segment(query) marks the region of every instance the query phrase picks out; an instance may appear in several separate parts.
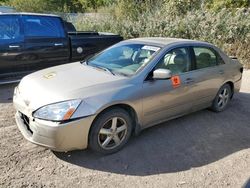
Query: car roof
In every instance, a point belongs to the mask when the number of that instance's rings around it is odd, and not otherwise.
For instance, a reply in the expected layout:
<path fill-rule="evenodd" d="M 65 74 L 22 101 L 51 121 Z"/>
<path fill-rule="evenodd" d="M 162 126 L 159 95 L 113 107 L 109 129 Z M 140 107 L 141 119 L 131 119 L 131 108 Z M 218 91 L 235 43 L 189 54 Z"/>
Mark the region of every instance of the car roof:
<path fill-rule="evenodd" d="M 38 16 L 45 16 L 56 17 L 60 17 L 60 16 L 52 14 L 48 14 L 36 13 L 22 12 L 15 12 L 13 13 L 0 13 L 0 15 L 23 15 Z"/>
<path fill-rule="evenodd" d="M 147 37 L 143 38 L 140 38 L 130 39 L 126 41 L 134 43 L 135 42 L 136 42 L 145 44 L 161 46 L 162 47 L 164 47 L 171 44 L 177 44 L 175 43 L 184 44 L 199 44 L 208 45 L 210 46 L 212 44 L 205 42 L 199 41 L 187 39 L 177 38 L 173 38 L 155 37 Z"/>

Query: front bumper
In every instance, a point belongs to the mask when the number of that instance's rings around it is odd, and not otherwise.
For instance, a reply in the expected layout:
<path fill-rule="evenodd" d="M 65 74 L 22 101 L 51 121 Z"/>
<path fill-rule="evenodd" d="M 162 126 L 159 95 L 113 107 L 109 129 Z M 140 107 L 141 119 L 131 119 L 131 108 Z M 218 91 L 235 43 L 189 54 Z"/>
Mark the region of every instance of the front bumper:
<path fill-rule="evenodd" d="M 18 128 L 26 139 L 35 144 L 43 146 L 55 151 L 67 151 L 87 148 L 88 144 L 88 136 L 90 128 L 94 118 L 94 116 L 90 116 L 80 119 L 72 121 L 66 123 L 62 123 L 47 121 L 36 119 L 27 116 L 18 111 L 15 116 L 15 117 Z"/>

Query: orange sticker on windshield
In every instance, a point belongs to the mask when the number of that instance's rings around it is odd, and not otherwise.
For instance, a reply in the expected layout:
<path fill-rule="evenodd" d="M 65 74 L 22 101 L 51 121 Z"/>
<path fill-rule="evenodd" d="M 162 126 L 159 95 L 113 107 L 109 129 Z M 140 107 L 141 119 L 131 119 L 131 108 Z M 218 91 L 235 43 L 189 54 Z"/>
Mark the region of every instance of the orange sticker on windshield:
<path fill-rule="evenodd" d="M 171 79 L 173 88 L 179 87 L 181 83 L 181 80 L 179 76 L 172 76 Z"/>

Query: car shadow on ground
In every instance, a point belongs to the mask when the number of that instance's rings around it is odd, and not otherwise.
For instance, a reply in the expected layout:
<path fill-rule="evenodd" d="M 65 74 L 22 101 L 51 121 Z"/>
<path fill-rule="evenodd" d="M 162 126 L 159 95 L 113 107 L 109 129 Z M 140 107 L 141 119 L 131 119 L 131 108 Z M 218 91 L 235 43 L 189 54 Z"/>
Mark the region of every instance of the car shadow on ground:
<path fill-rule="evenodd" d="M 53 152 L 60 160 L 86 168 L 120 174 L 141 176 L 182 171 L 212 163 L 236 152 L 250 147 L 250 93 L 238 93 L 231 102 L 226 111 L 219 113 L 215 113 L 211 111 L 207 110 L 200 111 L 153 127 L 145 130 L 137 137 L 133 137 L 127 145 L 120 151 L 114 154 L 105 156 L 94 153 L 88 150 L 80 151 L 74 151 L 65 153 Z"/>

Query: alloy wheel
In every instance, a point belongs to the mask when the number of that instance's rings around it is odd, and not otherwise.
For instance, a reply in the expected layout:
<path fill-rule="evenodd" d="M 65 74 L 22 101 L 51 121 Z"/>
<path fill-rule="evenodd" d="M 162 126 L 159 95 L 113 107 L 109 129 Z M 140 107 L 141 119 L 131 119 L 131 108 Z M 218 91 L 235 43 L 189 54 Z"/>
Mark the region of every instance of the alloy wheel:
<path fill-rule="evenodd" d="M 229 92 L 227 88 L 224 88 L 219 95 L 218 99 L 218 103 L 217 103 L 219 108 L 221 108 L 221 109 L 225 107 L 227 104 L 229 100 L 230 96 L 229 97 Z"/>
<path fill-rule="evenodd" d="M 112 118 L 105 122 L 99 131 L 98 140 L 99 145 L 104 149 L 107 150 L 115 148 L 120 145 L 126 136 L 128 128 L 126 121 L 123 118 L 119 117 L 112 117 Z"/>

